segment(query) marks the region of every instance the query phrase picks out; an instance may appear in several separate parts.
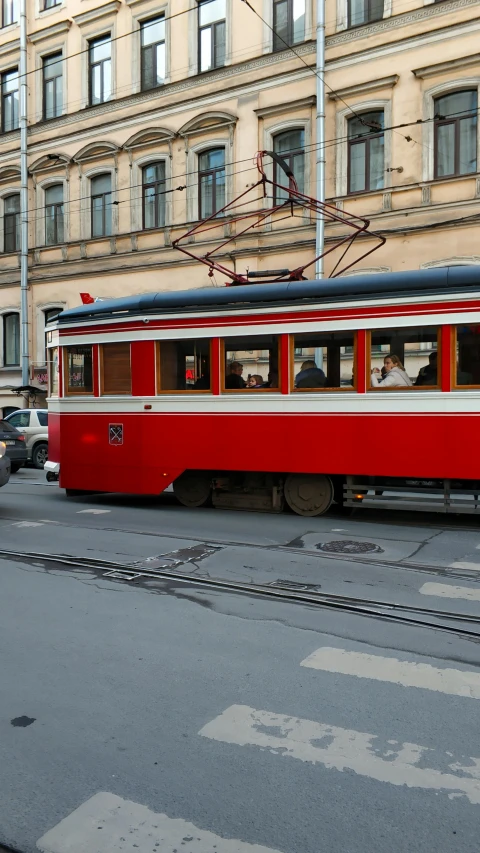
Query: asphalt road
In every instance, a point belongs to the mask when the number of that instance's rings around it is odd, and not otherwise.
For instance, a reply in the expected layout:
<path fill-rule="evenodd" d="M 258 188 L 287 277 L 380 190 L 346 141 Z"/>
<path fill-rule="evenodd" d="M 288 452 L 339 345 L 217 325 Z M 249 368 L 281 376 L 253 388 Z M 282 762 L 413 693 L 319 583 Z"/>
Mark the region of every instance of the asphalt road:
<path fill-rule="evenodd" d="M 1 771 L 0 841 L 26 853 L 106 853 L 148 851 L 167 853 L 443 853 L 477 853 L 480 800 L 480 658 L 478 641 L 455 633 L 254 595 L 248 585 L 281 583 L 333 594 L 479 616 L 480 534 L 477 520 L 361 513 L 352 518 L 334 512 L 320 519 L 180 508 L 168 495 L 157 500 L 112 496 L 68 500 L 38 472 L 23 469 L 0 492 L 0 758 Z M 47 552 L 123 567 L 179 571 L 187 578 L 127 581 L 105 576 L 105 569 L 68 566 L 41 559 Z M 237 594 L 204 584 L 219 578 L 245 585 Z M 458 620 L 457 625 L 480 632 L 478 625 Z M 5 556 L 5 551 L 30 553 L 30 557 Z"/>

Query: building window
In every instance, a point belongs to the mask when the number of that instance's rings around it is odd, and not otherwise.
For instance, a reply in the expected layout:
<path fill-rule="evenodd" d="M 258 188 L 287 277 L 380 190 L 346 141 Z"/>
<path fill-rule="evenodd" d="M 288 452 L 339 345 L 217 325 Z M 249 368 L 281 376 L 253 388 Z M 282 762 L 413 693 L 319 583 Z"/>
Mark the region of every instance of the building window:
<path fill-rule="evenodd" d="M 63 196 L 63 184 L 58 184 L 48 187 L 45 191 L 45 245 L 56 245 L 64 242 L 64 219 Z"/>
<path fill-rule="evenodd" d="M 90 105 L 99 104 L 109 100 L 112 94 L 111 41 L 110 35 L 108 35 L 89 42 L 89 101 Z"/>
<path fill-rule="evenodd" d="M 225 65 L 226 45 L 226 0 L 203 0 L 199 5 L 199 71 L 203 72 Z"/>
<path fill-rule="evenodd" d="M 44 0 L 43 10 L 45 11 L 51 8 L 61 5 L 62 0 Z"/>
<path fill-rule="evenodd" d="M 158 392 L 199 391 L 209 391 L 211 387 L 210 370 L 210 339 L 195 339 L 192 340 L 168 341 L 164 340 L 158 343 L 158 350 L 159 368 L 157 372 L 158 380 Z"/>
<path fill-rule="evenodd" d="M 213 215 L 222 209 L 225 205 L 225 151 L 222 147 L 203 152 L 199 157 L 199 218 L 203 219 Z"/>
<path fill-rule="evenodd" d="M 274 136 L 273 141 L 273 148 L 274 152 L 280 155 L 292 171 L 297 182 L 298 188 L 300 192 L 304 192 L 305 180 L 305 154 L 304 150 L 305 142 L 305 133 L 303 129 L 297 129 L 280 133 Z M 283 185 L 288 185 L 288 179 L 284 172 L 274 160 L 274 182 Z M 274 203 L 276 204 L 288 198 L 288 191 L 274 188 Z"/>
<path fill-rule="evenodd" d="M 66 347 L 66 387 L 67 393 L 76 394 L 93 394 L 93 351 L 91 345 L 82 346 Z"/>
<path fill-rule="evenodd" d="M 165 48 L 165 24 L 164 15 L 141 23 L 141 86 L 142 90 L 148 90 L 164 84 L 165 80 L 166 59 Z"/>
<path fill-rule="evenodd" d="M 301 42 L 305 40 L 305 0 L 273 0 L 273 51 L 283 50 L 288 45 L 293 45 Z"/>
<path fill-rule="evenodd" d="M 326 332 L 295 335 L 293 340 L 294 344 L 293 388 L 300 391 L 337 390 L 353 390 L 355 385 L 355 334 L 352 330 L 343 332 Z"/>
<path fill-rule="evenodd" d="M 6 197 L 4 200 L 4 252 L 14 252 L 20 250 L 20 195 L 17 193 Z"/>
<path fill-rule="evenodd" d="M 143 228 L 146 229 L 163 227 L 165 224 L 165 162 L 145 166 L 142 170 L 143 221 Z"/>
<path fill-rule="evenodd" d="M 435 157 L 434 174 L 436 178 L 475 173 L 477 169 L 477 108 L 478 98 L 476 89 L 467 91 L 457 92 L 435 99 L 435 122 L 434 126 L 435 140 Z"/>
<path fill-rule="evenodd" d="M 51 55 L 43 59 L 43 116 L 45 120 L 60 116 L 63 110 L 63 61 L 62 52 Z"/>
<path fill-rule="evenodd" d="M 5 72 L 1 76 L 2 102 L 2 129 L 4 133 L 19 128 L 19 86 L 18 69 L 13 69 Z"/>
<path fill-rule="evenodd" d="M 359 26 L 382 19 L 384 14 L 384 0 L 347 0 L 348 4 L 348 28 Z"/>
<path fill-rule="evenodd" d="M 116 343 L 108 343 L 101 346 L 100 354 L 101 374 L 101 393 L 105 395 L 131 395 L 132 391 L 131 372 L 131 363 L 130 342 L 118 342 Z"/>
<path fill-rule="evenodd" d="M 19 0 L 2 0 L 2 27 L 6 27 L 19 21 Z"/>
<path fill-rule="evenodd" d="M 110 236 L 112 232 L 112 207 L 111 184 L 111 174 L 102 174 L 91 179 L 91 229 L 92 237 Z"/>
<path fill-rule="evenodd" d="M 18 313 L 14 312 L 3 315 L 3 358 L 4 366 L 18 366 L 20 363 L 20 318 Z"/>
<path fill-rule="evenodd" d="M 348 122 L 348 193 L 355 193 L 381 189 L 384 187 L 384 116 L 383 111 L 374 111 L 352 118 Z"/>

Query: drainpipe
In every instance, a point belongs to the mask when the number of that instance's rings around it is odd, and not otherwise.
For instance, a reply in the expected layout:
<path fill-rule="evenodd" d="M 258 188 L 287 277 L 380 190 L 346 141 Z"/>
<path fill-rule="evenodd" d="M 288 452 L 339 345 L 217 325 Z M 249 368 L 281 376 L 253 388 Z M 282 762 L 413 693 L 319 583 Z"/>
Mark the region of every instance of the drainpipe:
<path fill-rule="evenodd" d="M 20 7 L 20 113 L 19 117 L 20 131 L 20 154 L 21 176 L 20 203 L 20 230 L 21 244 L 20 248 L 21 272 L 21 353 L 22 385 L 30 385 L 29 364 L 29 332 L 28 309 L 28 177 L 27 154 L 27 70 L 27 0 L 21 0 Z"/>
<path fill-rule="evenodd" d="M 325 67 L 325 0 L 317 0 L 316 9 L 317 24 L 316 29 L 316 106 L 317 110 L 316 117 L 316 197 L 321 203 L 325 202 L 325 87 L 324 83 Z M 324 251 L 324 217 L 319 217 L 316 222 L 316 256 Z M 317 279 L 324 278 L 324 267 L 323 258 L 316 260 L 315 275 Z"/>

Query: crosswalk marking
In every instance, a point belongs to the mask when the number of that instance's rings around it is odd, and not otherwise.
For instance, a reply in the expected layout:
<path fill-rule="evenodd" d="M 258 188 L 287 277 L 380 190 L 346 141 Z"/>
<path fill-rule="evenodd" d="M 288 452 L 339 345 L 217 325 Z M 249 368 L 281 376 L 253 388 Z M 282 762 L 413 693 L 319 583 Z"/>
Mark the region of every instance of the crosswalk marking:
<path fill-rule="evenodd" d="M 144 806 L 107 792 L 98 792 L 43 836 L 37 843 L 37 848 L 44 853 L 123 853 L 146 853 L 153 850 L 163 853 L 231 853 L 281 853 L 275 849 L 234 839 L 227 839 L 202 829 L 183 819 L 173 819 L 164 814 L 156 813 Z"/>
<path fill-rule="evenodd" d="M 11 525 L 20 528 L 27 528 L 43 526 L 44 522 L 24 521 L 19 521 L 21 522 L 16 522 Z"/>
<path fill-rule="evenodd" d="M 199 734 L 213 740 L 240 746 L 256 746 L 283 757 L 290 757 L 342 771 L 351 770 L 360 776 L 395 785 L 449 792 L 450 797 L 465 796 L 472 804 L 480 804 L 480 758 L 465 759 L 466 767 L 453 759 L 451 753 L 440 753 L 432 749 L 408 742 L 388 741 L 386 745 L 375 735 L 239 705 L 232 705 L 201 729 Z M 451 772 L 440 772 L 439 766 Z"/>
<path fill-rule="evenodd" d="M 461 570 L 470 571 L 480 572 L 480 563 L 477 563 L 469 561 L 455 561 L 448 566 L 448 568 Z"/>
<path fill-rule="evenodd" d="M 474 589 L 466 587 L 443 584 L 431 582 L 423 584 L 419 591 L 421 594 L 454 599 L 460 599 L 480 601 L 480 589 Z"/>
<path fill-rule="evenodd" d="M 427 664 L 403 661 L 393 657 L 385 657 L 323 646 L 301 662 L 302 666 L 324 671 L 397 684 L 407 687 L 414 687 L 459 696 L 480 699 L 480 673 L 449 668 L 438 668 Z"/>
<path fill-rule="evenodd" d="M 104 514 L 112 512 L 110 511 L 112 510 L 100 509 L 86 509 L 78 511 L 77 510 L 77 514 Z"/>

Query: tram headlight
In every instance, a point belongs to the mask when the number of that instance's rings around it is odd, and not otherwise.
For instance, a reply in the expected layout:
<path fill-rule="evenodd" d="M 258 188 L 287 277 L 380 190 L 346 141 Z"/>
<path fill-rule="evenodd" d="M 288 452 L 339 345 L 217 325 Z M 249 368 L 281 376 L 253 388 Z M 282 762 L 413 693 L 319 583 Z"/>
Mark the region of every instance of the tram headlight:
<path fill-rule="evenodd" d="M 6 451 L 6 444 L 2 441 L 0 441 L 0 458 L 4 456 Z"/>

